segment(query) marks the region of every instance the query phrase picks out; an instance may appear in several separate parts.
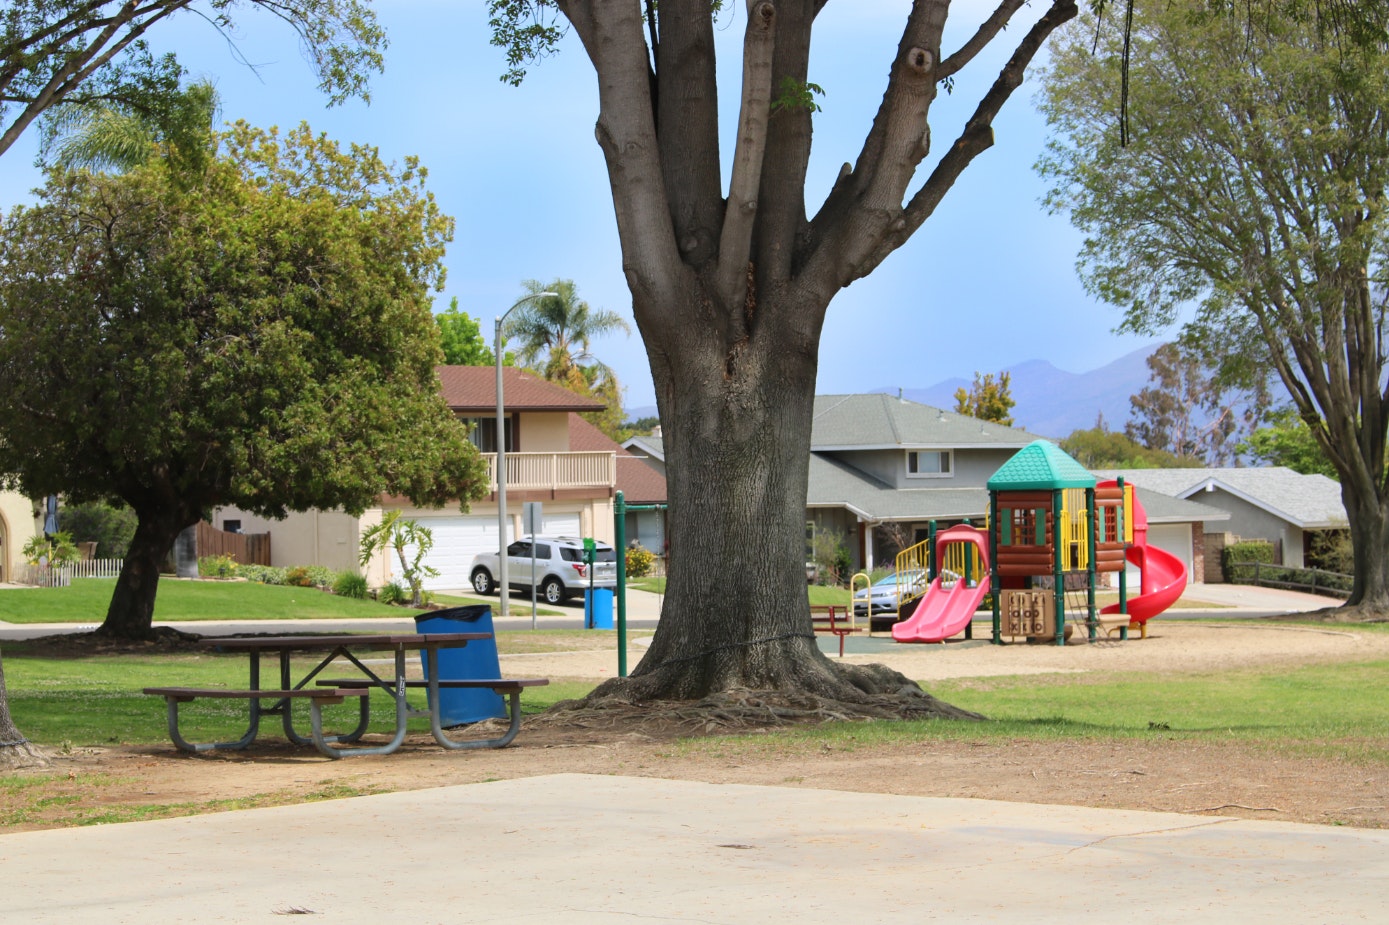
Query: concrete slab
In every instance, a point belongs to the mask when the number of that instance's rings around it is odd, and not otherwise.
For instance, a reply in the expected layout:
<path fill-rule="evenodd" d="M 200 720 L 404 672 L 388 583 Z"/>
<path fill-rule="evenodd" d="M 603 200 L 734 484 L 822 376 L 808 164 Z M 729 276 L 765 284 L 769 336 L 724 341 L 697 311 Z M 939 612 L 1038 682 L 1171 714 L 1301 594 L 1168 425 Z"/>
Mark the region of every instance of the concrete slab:
<path fill-rule="evenodd" d="M 0 888 L 9 922 L 53 923 L 280 922 L 285 914 L 312 914 L 325 923 L 627 923 L 643 918 L 672 922 L 735 923 L 1105 922 L 1383 922 L 1389 887 L 1389 832 L 1139 812 L 581 775 L 557 775 L 169 820 L 0 836 Z"/>

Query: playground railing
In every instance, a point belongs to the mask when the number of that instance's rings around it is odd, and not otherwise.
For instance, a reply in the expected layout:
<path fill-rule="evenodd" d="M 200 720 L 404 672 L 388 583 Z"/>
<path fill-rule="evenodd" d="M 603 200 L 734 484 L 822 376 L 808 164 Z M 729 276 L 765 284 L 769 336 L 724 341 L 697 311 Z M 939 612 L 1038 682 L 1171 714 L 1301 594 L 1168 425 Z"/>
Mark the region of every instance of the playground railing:
<path fill-rule="evenodd" d="M 1348 597 L 1354 585 L 1354 576 L 1310 568 L 1294 568 L 1255 562 L 1245 563 L 1230 563 L 1229 568 L 1229 578 L 1232 583 L 1274 587 L 1336 597 Z"/>

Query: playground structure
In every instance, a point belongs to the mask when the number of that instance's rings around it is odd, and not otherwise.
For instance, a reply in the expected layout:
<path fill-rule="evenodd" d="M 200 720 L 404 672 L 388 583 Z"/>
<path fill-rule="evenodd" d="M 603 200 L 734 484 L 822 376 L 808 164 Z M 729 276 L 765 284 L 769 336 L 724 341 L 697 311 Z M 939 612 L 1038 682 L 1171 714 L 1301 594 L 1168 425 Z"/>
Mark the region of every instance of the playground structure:
<path fill-rule="evenodd" d="M 899 621 L 891 630 L 898 642 L 940 642 L 962 631 L 971 639 L 972 617 L 986 596 L 992 594 L 992 643 L 1003 644 L 1004 638 L 1053 639 L 1062 646 L 1070 634 L 1067 622 L 1068 576 L 1073 607 L 1092 642 L 1102 629 L 1126 639 L 1132 625 L 1146 638 L 1148 620 L 1172 606 L 1186 586 L 1186 568 L 1179 558 L 1147 543 L 1147 517 L 1133 490 L 1120 479 L 1101 482 L 1051 442 L 1038 440 L 1016 453 L 989 481 L 989 517 L 984 531 L 965 524 L 936 533 L 897 556 L 898 575 L 910 575 L 914 569 L 925 569 L 931 580 L 925 591 L 912 596 L 908 582 L 900 585 Z M 1095 599 L 1098 574 L 1118 573 L 1119 601 L 1098 611 Z M 1127 591 L 1126 562 L 1141 570 L 1141 593 L 1130 600 Z M 1083 590 L 1084 603 L 1074 602 Z"/>

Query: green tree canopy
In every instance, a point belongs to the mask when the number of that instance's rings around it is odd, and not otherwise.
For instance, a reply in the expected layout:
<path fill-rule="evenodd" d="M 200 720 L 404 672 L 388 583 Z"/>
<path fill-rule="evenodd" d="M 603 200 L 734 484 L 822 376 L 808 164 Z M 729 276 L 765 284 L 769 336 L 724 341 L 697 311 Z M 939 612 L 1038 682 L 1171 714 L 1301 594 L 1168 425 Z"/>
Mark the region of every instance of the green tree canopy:
<path fill-rule="evenodd" d="M 1131 131 L 1128 146 L 1118 144 L 1121 37 L 1108 27 L 1096 39 L 1093 22 L 1072 30 L 1054 56 L 1043 105 L 1054 134 L 1041 169 L 1053 182 L 1050 205 L 1067 211 L 1088 236 L 1079 262 L 1089 290 L 1125 310 L 1124 329 L 1153 334 L 1189 313 L 1183 343 L 1199 346 L 1219 385 L 1252 383 L 1274 372 L 1339 477 L 1356 553 L 1356 584 L 1348 603 L 1374 615 L 1389 611 L 1389 488 L 1384 475 L 1389 396 L 1385 389 L 1386 195 L 1389 191 L 1389 51 L 1383 43 L 1346 43 L 1305 16 L 1288 15 L 1283 4 L 1271 4 L 1255 30 L 1191 1 L 1143 7 L 1135 20 L 1128 74 Z"/>
<path fill-rule="evenodd" d="M 1059 447 L 1088 469 L 1130 469 L 1199 467 L 1203 465 L 1202 460 L 1190 456 L 1178 457 L 1166 451 L 1150 449 L 1123 433 L 1111 431 L 1101 423 L 1090 429 L 1075 431 L 1059 442 Z"/>
<path fill-rule="evenodd" d="M 257 9 L 268 11 L 295 31 L 319 79 L 319 86 L 335 104 L 353 95 L 368 98 L 368 73 L 381 69 L 385 38 L 368 0 L 100 0 L 12 0 L 0 14 L 0 156 L 10 148 L 26 128 L 53 106 L 108 102 L 120 108 L 142 110 L 168 138 L 180 115 L 176 94 L 184 71 L 173 55 L 153 56 L 143 39 L 148 31 L 174 16 L 186 13 L 202 17 L 225 32 L 234 29 L 244 13 Z"/>
<path fill-rule="evenodd" d="M 1304 474 L 1322 474 L 1334 479 L 1338 479 L 1338 474 L 1312 435 L 1311 430 L 1292 407 L 1282 407 L 1268 414 L 1263 425 L 1252 432 L 1238 447 L 1239 452 L 1248 456 L 1254 461 L 1269 465 L 1283 466 Z"/>
<path fill-rule="evenodd" d="M 445 363 L 452 365 L 485 366 L 494 364 L 494 356 L 481 331 L 478 320 L 459 309 L 458 300 L 454 297 L 446 311 L 433 315 L 439 332 Z M 503 365 L 514 365 L 514 357 L 509 351 L 503 354 Z"/>
<path fill-rule="evenodd" d="M 0 383 L 11 404 L 0 425 L 0 469 L 7 483 L 34 497 L 60 492 L 71 501 L 122 500 L 139 520 L 102 632 L 135 637 L 149 633 L 159 566 L 178 532 L 218 505 L 234 505 L 272 518 L 317 506 L 360 512 L 388 493 L 433 506 L 476 496 L 486 485 L 485 467 L 440 395 L 434 368 L 440 354 L 427 293 L 442 281 L 441 256 L 453 229 L 423 185 L 424 171 L 412 158 L 401 167 L 385 164 L 371 147 L 345 149 L 304 126 L 283 135 L 238 124 L 221 137 L 219 154 L 195 185 L 175 183 L 161 161 L 118 176 L 52 172 L 36 206 L 12 210 L 0 228 Z"/>
<path fill-rule="evenodd" d="M 992 374 L 975 373 L 973 385 L 969 390 L 961 388 L 955 392 L 956 413 L 1011 427 L 1015 424 L 1010 410 L 1016 405 L 1011 395 L 1011 374 L 1005 371 L 998 374 L 997 378 Z"/>

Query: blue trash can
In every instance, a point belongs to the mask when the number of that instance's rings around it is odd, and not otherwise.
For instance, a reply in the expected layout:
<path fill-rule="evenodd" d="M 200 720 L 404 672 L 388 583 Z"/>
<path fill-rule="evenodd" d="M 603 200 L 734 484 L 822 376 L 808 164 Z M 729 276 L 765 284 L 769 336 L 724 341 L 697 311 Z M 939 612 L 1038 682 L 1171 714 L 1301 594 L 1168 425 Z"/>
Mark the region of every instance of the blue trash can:
<path fill-rule="evenodd" d="M 439 704 L 430 706 L 439 711 L 440 723 L 445 728 L 508 715 L 503 696 L 488 689 L 440 689 Z M 455 679 L 501 678 L 499 659 L 495 637 L 484 640 L 475 640 L 460 648 L 442 648 L 437 651 L 440 680 Z M 489 605 L 476 605 L 446 609 L 416 616 L 416 630 L 421 633 L 482 632 L 493 634 L 492 612 Z M 428 664 L 426 654 L 422 652 L 421 656 L 427 680 Z"/>
<path fill-rule="evenodd" d="M 585 589 L 585 627 L 595 629 L 614 629 L 613 606 L 613 590 L 604 588 Z"/>

